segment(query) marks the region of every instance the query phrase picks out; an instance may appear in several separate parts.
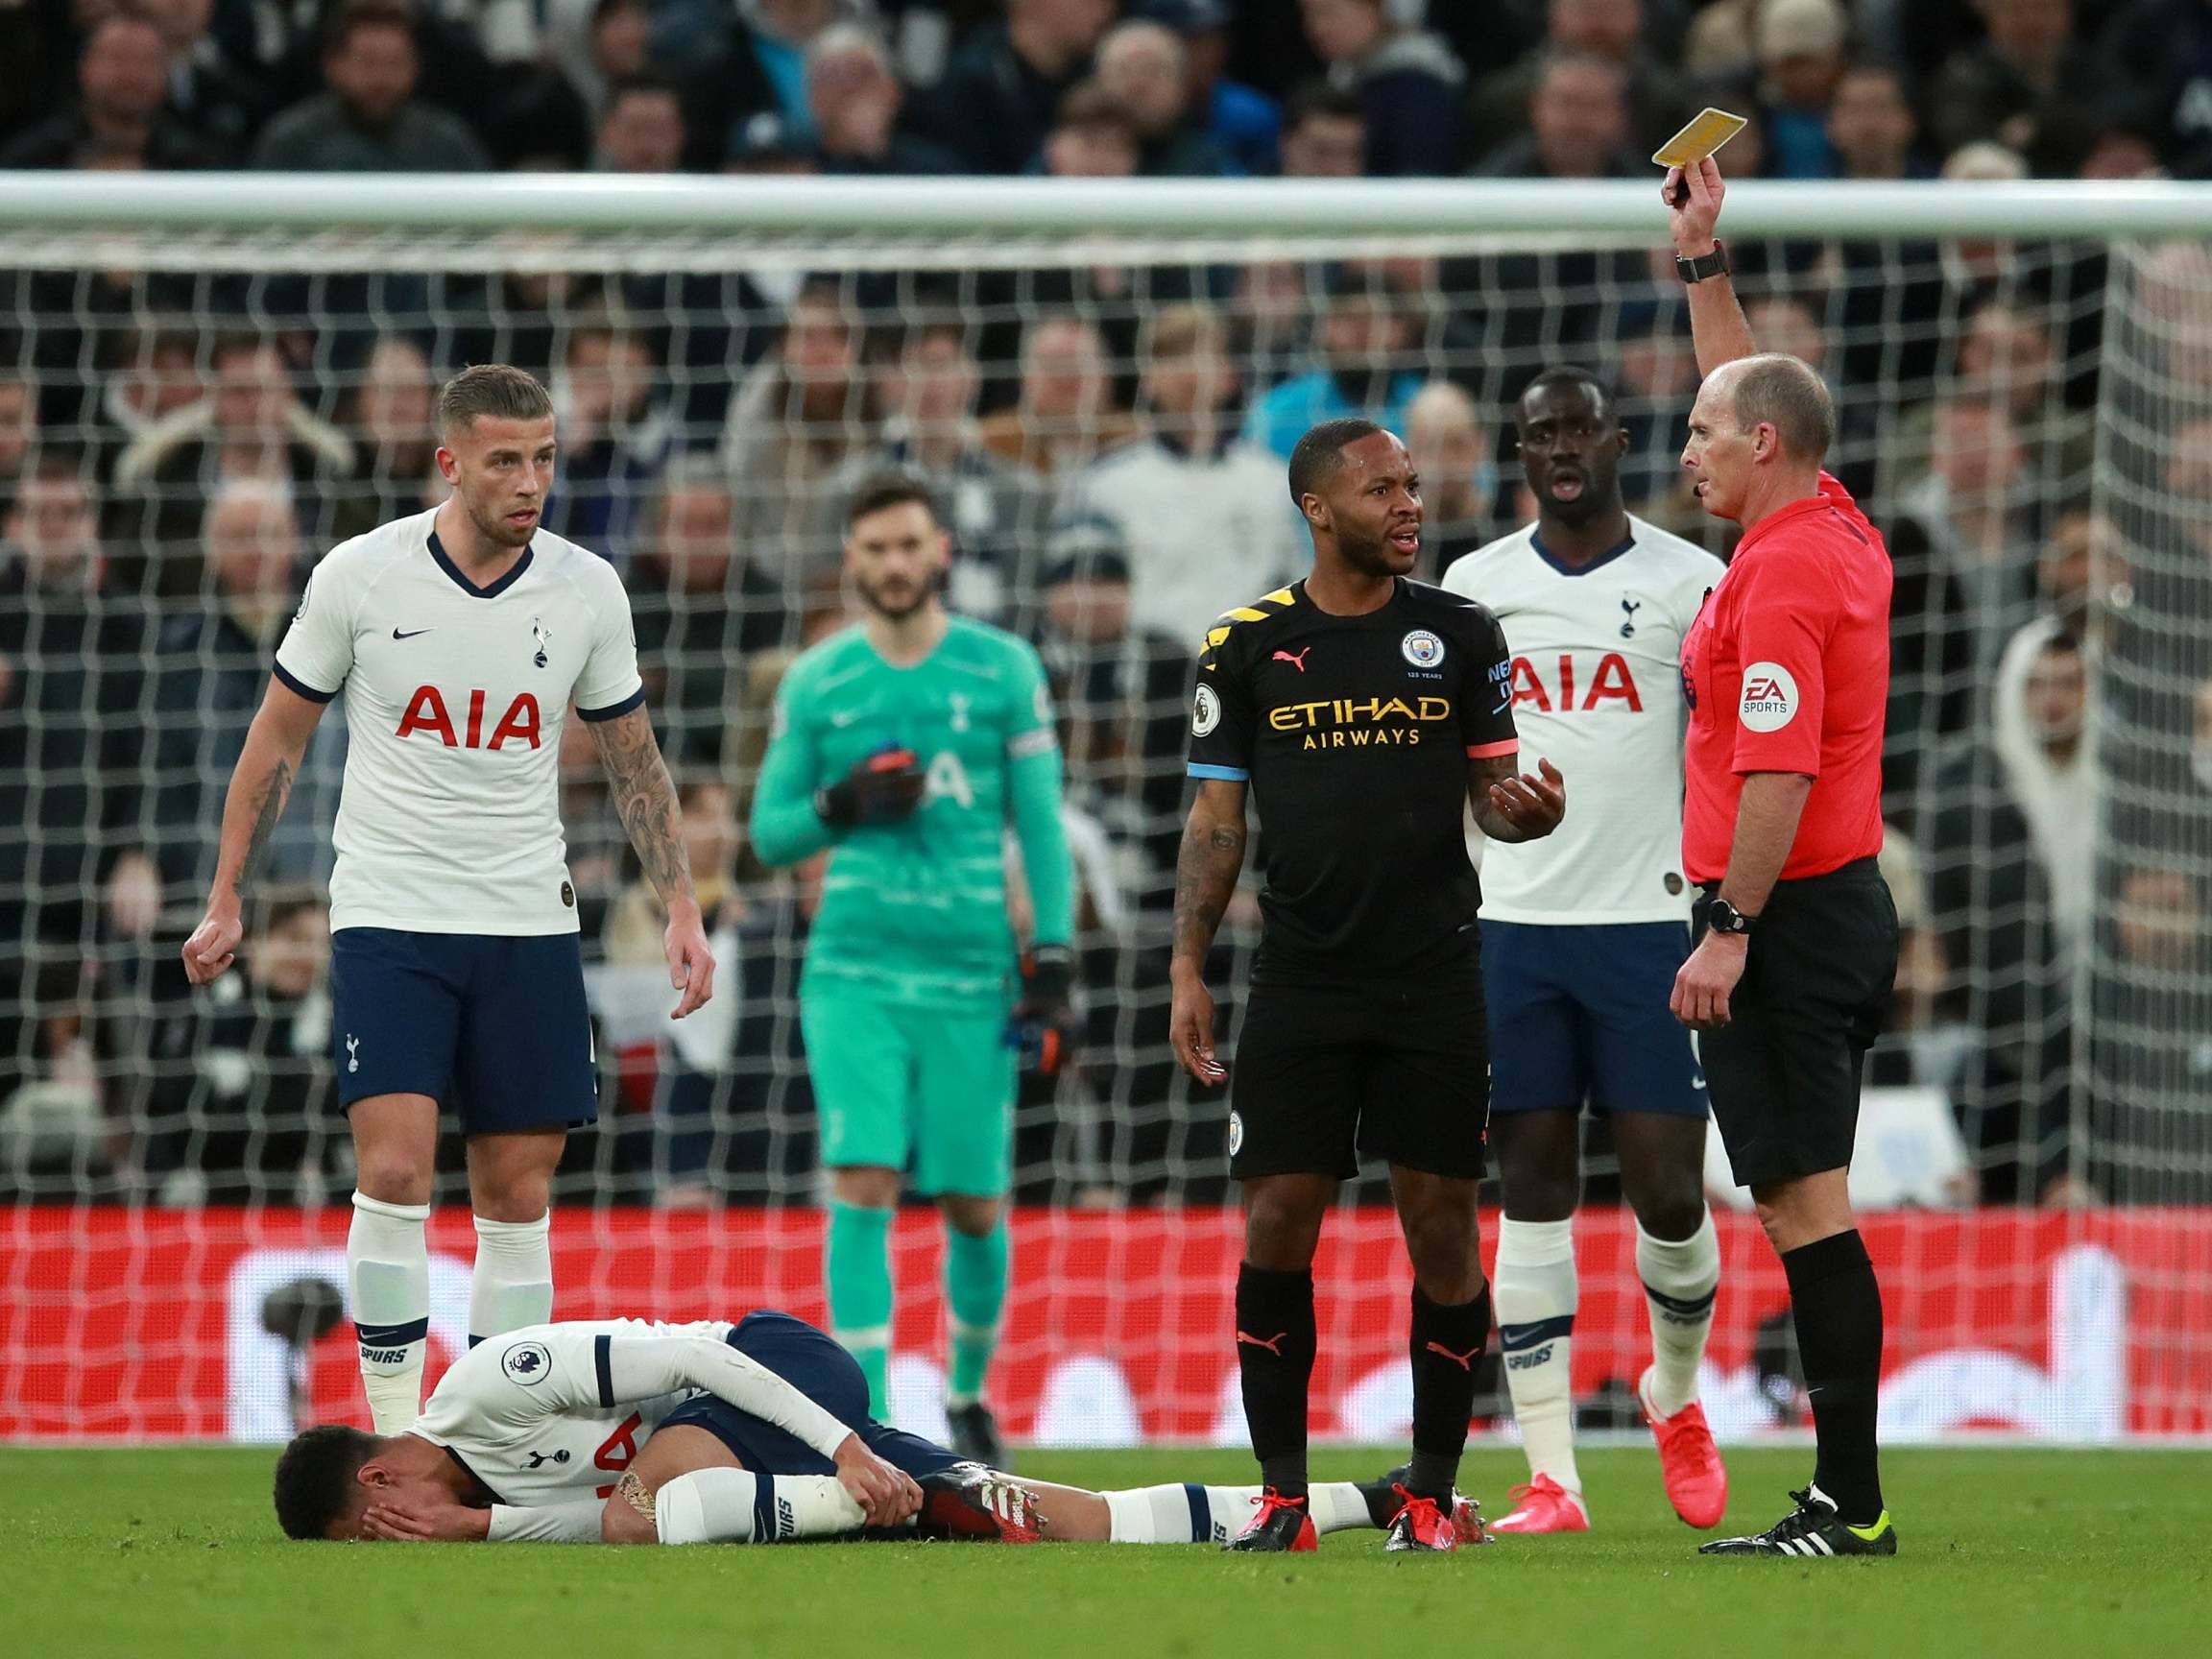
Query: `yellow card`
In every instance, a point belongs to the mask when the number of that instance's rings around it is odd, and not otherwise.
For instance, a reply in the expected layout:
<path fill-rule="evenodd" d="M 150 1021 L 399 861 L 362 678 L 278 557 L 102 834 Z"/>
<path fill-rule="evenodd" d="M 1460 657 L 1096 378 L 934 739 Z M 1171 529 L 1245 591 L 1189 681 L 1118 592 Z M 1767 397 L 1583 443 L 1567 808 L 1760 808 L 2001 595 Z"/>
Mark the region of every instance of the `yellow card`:
<path fill-rule="evenodd" d="M 1652 156 L 1654 163 L 1666 167 L 1684 166 L 1715 154 L 1748 124 L 1746 118 L 1708 106 L 1658 149 Z"/>

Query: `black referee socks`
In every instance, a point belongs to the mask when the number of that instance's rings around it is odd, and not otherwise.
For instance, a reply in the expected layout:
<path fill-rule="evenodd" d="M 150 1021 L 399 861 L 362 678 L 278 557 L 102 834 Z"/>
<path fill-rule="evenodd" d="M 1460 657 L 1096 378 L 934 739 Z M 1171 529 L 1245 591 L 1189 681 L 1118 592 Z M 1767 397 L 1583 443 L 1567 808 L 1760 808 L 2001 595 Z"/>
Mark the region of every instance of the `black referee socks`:
<path fill-rule="evenodd" d="M 1885 1509 L 1879 1479 L 1876 1421 L 1884 1323 L 1878 1282 L 1861 1235 L 1854 1228 L 1780 1255 L 1787 1275 L 1799 1350 L 1816 1431 L 1817 1454 L 1815 1483 L 1837 1503 L 1842 1522 L 1863 1526 L 1874 1522 Z"/>
<path fill-rule="evenodd" d="M 1413 1453 L 1407 1486 L 1414 1494 L 1449 1503 L 1467 1437 L 1476 1386 L 1475 1364 L 1479 1362 L 1487 1344 L 1492 1313 L 1488 1284 L 1471 1301 L 1457 1305 L 1439 1305 L 1414 1286 L 1409 1345 L 1413 1400 Z"/>
<path fill-rule="evenodd" d="M 1262 1269 L 1241 1262 L 1236 1291 L 1235 1345 L 1240 1371 L 1241 1391 L 1253 1451 L 1261 1463 L 1263 1481 L 1286 1497 L 1306 1497 L 1309 1391 L 1317 1344 L 1311 1268 L 1285 1271 Z"/>

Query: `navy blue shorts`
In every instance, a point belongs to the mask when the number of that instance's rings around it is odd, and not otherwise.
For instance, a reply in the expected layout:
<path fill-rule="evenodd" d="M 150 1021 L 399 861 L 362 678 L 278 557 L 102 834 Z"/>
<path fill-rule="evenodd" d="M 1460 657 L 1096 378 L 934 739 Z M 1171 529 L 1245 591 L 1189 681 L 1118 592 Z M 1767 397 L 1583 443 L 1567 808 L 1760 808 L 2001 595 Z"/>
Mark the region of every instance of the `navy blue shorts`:
<path fill-rule="evenodd" d="M 596 1119 L 597 1081 L 578 934 L 510 936 L 430 933 L 349 926 L 332 934 L 332 1055 L 342 1107 L 373 1095 L 397 1093 L 423 1094 L 456 1109 L 464 1135 L 579 1127 Z"/>
<path fill-rule="evenodd" d="M 728 1339 L 732 1346 L 785 1380 L 854 1431 L 875 1455 L 918 1479 L 964 1461 L 956 1453 L 870 1418 L 868 1383 L 856 1360 L 828 1334 L 787 1313 L 766 1310 L 753 1312 L 737 1323 Z M 659 1425 L 659 1429 L 685 1425 L 706 1429 L 721 1440 L 746 1469 L 772 1475 L 826 1475 L 835 1473 L 834 1463 L 784 1430 L 712 1395 L 701 1395 L 682 1405 Z"/>
<path fill-rule="evenodd" d="M 1591 1109 L 1608 1114 L 1623 1112 L 1705 1117 L 1709 1109 L 1704 1083 L 1689 1032 L 1669 1010 L 1674 977 L 1689 953 L 1685 923 L 1536 925 L 1486 921 L 1481 923 L 1482 969 L 1490 1017 L 1493 1113 Z"/>

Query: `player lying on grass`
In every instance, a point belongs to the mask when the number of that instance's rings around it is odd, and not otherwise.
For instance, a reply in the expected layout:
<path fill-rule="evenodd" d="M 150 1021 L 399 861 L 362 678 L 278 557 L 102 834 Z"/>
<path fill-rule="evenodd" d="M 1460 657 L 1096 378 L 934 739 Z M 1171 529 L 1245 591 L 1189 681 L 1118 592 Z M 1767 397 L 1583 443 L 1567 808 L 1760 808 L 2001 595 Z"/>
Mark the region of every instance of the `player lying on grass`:
<path fill-rule="evenodd" d="M 387 1437 L 333 1424 L 304 1431 L 279 1456 L 274 1497 L 283 1531 L 299 1539 L 653 1543 L 769 1542 L 869 1533 L 1010 1542 L 1217 1543 L 1226 1540 L 1259 1499 L 1259 1488 L 1172 1484 L 1106 1494 L 1016 1479 L 869 1417 L 867 1383 L 858 1362 L 826 1334 L 788 1314 L 760 1310 L 736 1322 L 671 1325 L 631 1320 L 558 1323 L 526 1328 L 472 1349 L 445 1373 L 412 1429 Z M 1385 1527 L 1407 1500 L 1388 1477 L 1373 1483 L 1315 1483 L 1311 1512 L 1316 1531 Z M 1461 1499 L 1453 1514 L 1466 1543 L 1482 1541 L 1475 1505 Z"/>

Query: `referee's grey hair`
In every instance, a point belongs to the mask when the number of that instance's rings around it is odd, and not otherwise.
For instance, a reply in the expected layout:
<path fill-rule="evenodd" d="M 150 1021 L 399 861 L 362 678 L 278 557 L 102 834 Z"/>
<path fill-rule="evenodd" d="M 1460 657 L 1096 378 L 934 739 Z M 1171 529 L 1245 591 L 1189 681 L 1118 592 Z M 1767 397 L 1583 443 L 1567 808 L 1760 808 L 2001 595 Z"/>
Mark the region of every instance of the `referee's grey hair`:
<path fill-rule="evenodd" d="M 435 425 L 441 439 L 448 439 L 482 418 L 525 421 L 552 418 L 555 409 L 547 387 L 526 371 L 504 364 L 483 364 L 467 367 L 442 386 L 437 399 Z"/>
<path fill-rule="evenodd" d="M 1773 425 L 1786 452 L 1798 459 L 1817 462 L 1823 459 L 1836 438 L 1836 414 L 1833 398 L 1818 373 L 1799 357 L 1770 351 L 1744 358 L 1732 365 L 1736 373 L 1731 389 L 1736 418 L 1741 430 L 1748 431 L 1762 423 Z"/>

